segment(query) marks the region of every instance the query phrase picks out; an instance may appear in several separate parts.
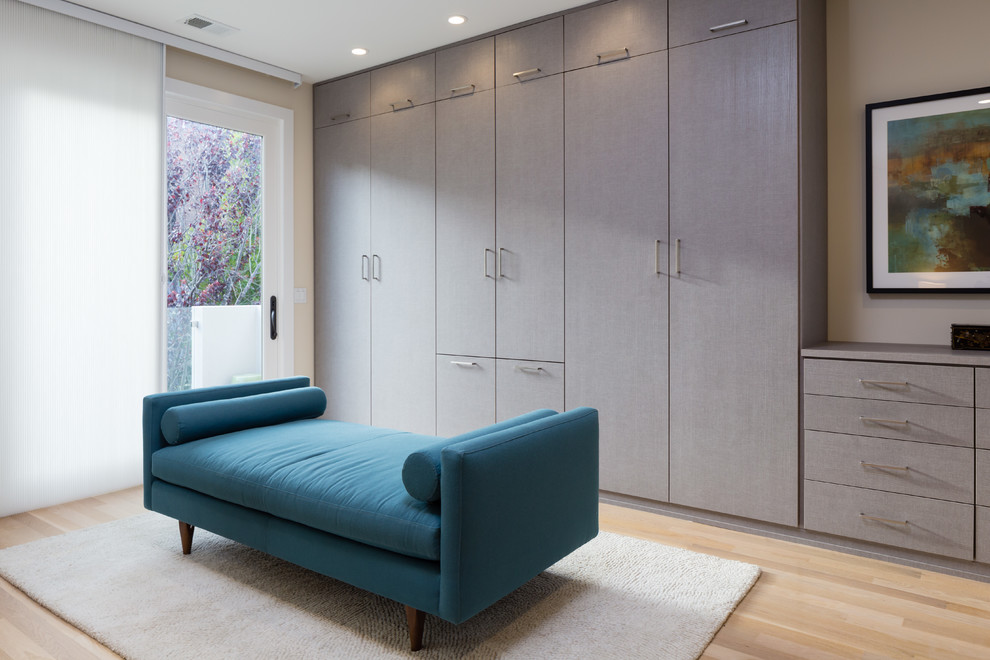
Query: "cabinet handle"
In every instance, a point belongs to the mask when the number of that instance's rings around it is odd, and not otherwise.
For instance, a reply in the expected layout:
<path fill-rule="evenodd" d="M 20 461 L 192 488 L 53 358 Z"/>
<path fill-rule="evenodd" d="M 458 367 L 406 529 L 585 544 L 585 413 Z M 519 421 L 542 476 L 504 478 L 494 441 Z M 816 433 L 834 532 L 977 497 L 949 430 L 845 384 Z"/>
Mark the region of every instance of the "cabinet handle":
<path fill-rule="evenodd" d="M 681 273 L 681 239 L 675 239 L 675 273 L 679 276 Z"/>
<path fill-rule="evenodd" d="M 394 112 L 397 111 L 407 109 L 414 107 L 414 103 L 412 99 L 407 99 L 394 102 L 389 104 Z"/>
<path fill-rule="evenodd" d="M 503 272 L 502 266 L 503 258 L 503 254 L 506 250 L 500 247 L 498 250 L 496 262 L 496 279 L 500 279 L 504 277 Z"/>
<path fill-rule="evenodd" d="M 488 248 L 484 248 L 484 277 L 494 279 L 489 273 L 488 263 L 488 256 L 490 252 L 494 257 L 495 252 Z"/>
<path fill-rule="evenodd" d="M 369 273 L 370 269 L 370 261 L 368 255 L 362 255 L 362 279 L 366 281 L 370 281 Z"/>
<path fill-rule="evenodd" d="M 655 274 L 659 275 L 661 274 L 660 267 L 660 252 L 661 240 L 657 239 L 655 242 L 655 249 L 654 253 L 655 263 Z"/>
<path fill-rule="evenodd" d="M 521 372 L 529 374 L 540 374 L 546 371 L 541 367 L 532 367 L 517 365 L 515 365 L 515 369 Z"/>
<path fill-rule="evenodd" d="M 859 513 L 861 519 L 897 525 L 906 526 L 910 525 L 909 521 L 905 520 L 896 520 Z"/>
<path fill-rule="evenodd" d="M 457 366 L 462 367 L 474 367 L 479 365 L 476 362 L 462 361 L 451 361 L 450 363 Z"/>
<path fill-rule="evenodd" d="M 858 379 L 859 383 L 865 386 L 872 385 L 881 387 L 885 386 L 908 387 L 909 383 L 908 382 L 894 381 L 882 381 L 874 380 Z"/>
<path fill-rule="evenodd" d="M 381 259 L 379 255 L 375 254 L 372 257 L 372 278 L 377 281 L 381 282 Z"/>
<path fill-rule="evenodd" d="M 597 64 L 609 63 L 621 59 L 628 59 L 630 56 L 630 52 L 628 48 L 621 48 L 596 54 L 597 60 Z"/>
<path fill-rule="evenodd" d="M 474 84 L 471 84 L 459 87 L 450 89 L 451 96 L 459 96 L 463 95 L 472 94 L 475 92 L 476 87 Z"/>
<path fill-rule="evenodd" d="M 330 118 L 330 121 L 333 122 L 344 119 L 349 119 L 351 115 L 348 113 L 343 113 L 341 114 L 335 115 Z"/>
<path fill-rule="evenodd" d="M 740 27 L 748 24 L 748 20 L 744 19 L 739 20 L 715 26 L 709 28 L 709 31 L 714 33 L 737 27 Z"/>
<path fill-rule="evenodd" d="M 907 420 L 895 420 L 878 418 L 874 418 L 859 416 L 859 420 L 865 423 L 888 424 L 904 425 L 908 425 L 911 423 Z"/>
<path fill-rule="evenodd" d="M 520 79 L 523 77 L 529 76 L 537 73 L 541 73 L 541 68 L 535 68 L 517 72 L 512 74 L 514 78 Z"/>
<path fill-rule="evenodd" d="M 861 466 L 865 468 L 871 468 L 885 470 L 908 471 L 911 469 L 907 466 L 895 466 L 871 463 L 863 461 L 860 461 Z"/>

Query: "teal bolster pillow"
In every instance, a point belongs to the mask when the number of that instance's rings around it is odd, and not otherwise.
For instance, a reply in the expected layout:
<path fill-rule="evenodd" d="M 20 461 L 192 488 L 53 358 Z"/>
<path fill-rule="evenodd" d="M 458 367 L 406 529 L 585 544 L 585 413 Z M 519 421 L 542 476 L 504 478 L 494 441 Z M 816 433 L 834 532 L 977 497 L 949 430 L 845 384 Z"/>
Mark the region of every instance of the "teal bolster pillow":
<path fill-rule="evenodd" d="M 161 433 L 169 444 L 176 445 L 199 439 L 247 429 L 318 417 L 324 413 L 327 403 L 325 393 L 318 387 L 304 387 L 275 392 L 175 406 L 166 410 L 161 419 Z"/>
<path fill-rule="evenodd" d="M 402 470 L 402 481 L 409 495 L 418 500 L 425 502 L 437 502 L 440 498 L 441 449 L 459 442 L 499 431 L 557 414 L 554 410 L 541 409 L 502 422 L 428 445 L 412 453 L 406 458 Z"/>

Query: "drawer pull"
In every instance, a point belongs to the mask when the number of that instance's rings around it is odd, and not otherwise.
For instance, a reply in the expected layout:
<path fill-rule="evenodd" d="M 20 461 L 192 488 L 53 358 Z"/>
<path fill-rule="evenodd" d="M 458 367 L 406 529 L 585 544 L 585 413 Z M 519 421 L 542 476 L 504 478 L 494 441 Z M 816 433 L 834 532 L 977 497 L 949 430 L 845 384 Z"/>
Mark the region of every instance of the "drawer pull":
<path fill-rule="evenodd" d="M 476 91 L 476 87 L 474 84 L 469 84 L 461 87 L 453 88 L 450 91 L 451 96 L 459 96 L 463 95 L 472 94 Z"/>
<path fill-rule="evenodd" d="M 860 513 L 861 519 L 879 522 L 889 524 L 904 526 L 908 526 L 910 525 L 909 521 L 896 520 L 880 517 Z"/>
<path fill-rule="evenodd" d="M 714 32 L 713 33 L 737 27 L 740 27 L 748 24 L 748 19 L 742 19 L 735 21 L 715 26 L 709 28 L 710 32 Z"/>
<path fill-rule="evenodd" d="M 873 418 L 861 416 L 860 415 L 859 420 L 865 423 L 886 424 L 904 425 L 908 425 L 911 423 L 907 420 L 896 420 L 876 418 Z"/>
<path fill-rule="evenodd" d="M 450 363 L 457 366 L 462 367 L 474 367 L 479 365 L 476 362 L 464 361 L 451 361 Z"/>
<path fill-rule="evenodd" d="M 860 461 L 861 466 L 865 468 L 871 468 L 885 470 L 908 471 L 911 469 L 907 466 L 895 466 L 871 463 L 863 461 Z"/>
<path fill-rule="evenodd" d="M 350 113 L 345 113 L 341 114 L 335 115 L 330 118 L 331 123 L 340 120 L 350 119 Z"/>
<path fill-rule="evenodd" d="M 532 69 L 526 70 L 518 72 L 512 74 L 514 78 L 520 79 L 534 74 L 541 73 L 541 68 L 534 68 Z"/>
<path fill-rule="evenodd" d="M 621 48 L 596 54 L 597 60 L 597 64 L 601 64 L 619 60 L 620 59 L 627 59 L 631 56 L 628 48 Z"/>
<path fill-rule="evenodd" d="M 887 386 L 890 387 L 909 387 L 909 382 L 889 381 L 880 381 L 874 380 L 858 379 L 859 383 L 865 386 L 869 386 L 871 385 L 881 387 Z"/>
<path fill-rule="evenodd" d="M 515 365 L 515 369 L 524 373 L 531 374 L 542 374 L 545 370 L 541 367 L 530 367 L 518 365 Z"/>
<path fill-rule="evenodd" d="M 396 111 L 408 109 L 414 107 L 414 103 L 412 99 L 407 99 L 394 102 L 389 104 L 394 112 Z"/>

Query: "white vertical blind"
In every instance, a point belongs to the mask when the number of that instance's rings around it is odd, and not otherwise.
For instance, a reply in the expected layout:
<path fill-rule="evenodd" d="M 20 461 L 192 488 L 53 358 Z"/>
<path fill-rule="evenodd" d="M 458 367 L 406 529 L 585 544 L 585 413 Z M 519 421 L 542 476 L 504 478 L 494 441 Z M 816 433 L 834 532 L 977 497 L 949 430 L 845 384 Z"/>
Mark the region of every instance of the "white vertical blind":
<path fill-rule="evenodd" d="M 141 482 L 141 397 L 161 388 L 161 334 L 163 51 L 162 45 L 12 0 L 0 0 L 0 339 L 0 517 L 135 485 Z"/>

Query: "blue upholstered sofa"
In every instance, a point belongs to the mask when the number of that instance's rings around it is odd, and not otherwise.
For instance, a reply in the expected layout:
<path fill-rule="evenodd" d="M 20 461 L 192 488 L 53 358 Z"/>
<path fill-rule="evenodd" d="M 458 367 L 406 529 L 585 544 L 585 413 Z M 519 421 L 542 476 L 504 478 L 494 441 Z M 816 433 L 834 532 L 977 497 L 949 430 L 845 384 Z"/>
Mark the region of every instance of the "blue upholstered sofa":
<path fill-rule="evenodd" d="M 325 394 L 299 377 L 146 396 L 143 411 L 145 508 L 178 519 L 184 553 L 190 553 L 193 529 L 199 527 L 406 605 L 412 650 L 421 647 L 425 613 L 459 624 L 496 602 L 598 534 L 598 412 L 583 407 L 560 414 L 544 409 L 449 439 L 317 418 L 326 410 Z"/>

